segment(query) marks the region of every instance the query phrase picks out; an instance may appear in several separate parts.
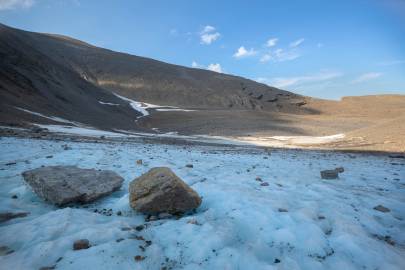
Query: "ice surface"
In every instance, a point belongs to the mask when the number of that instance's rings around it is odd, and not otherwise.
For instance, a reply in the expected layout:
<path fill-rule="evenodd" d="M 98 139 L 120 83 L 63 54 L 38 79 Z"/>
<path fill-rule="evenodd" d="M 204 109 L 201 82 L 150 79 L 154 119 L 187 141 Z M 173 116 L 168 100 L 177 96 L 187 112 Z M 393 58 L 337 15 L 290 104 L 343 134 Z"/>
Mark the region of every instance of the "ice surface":
<path fill-rule="evenodd" d="M 85 143 L 7 138 L 0 138 L 0 211 L 29 211 L 29 216 L 0 224 L 0 246 L 8 246 L 16 252 L 0 257 L 0 269 L 35 269 L 56 264 L 56 269 L 160 269 L 164 266 L 175 269 L 397 269 L 405 269 L 405 168 L 403 160 L 380 156 L 297 150 L 273 150 L 270 155 L 263 150 L 237 146 L 230 147 L 158 145 L 130 143 Z M 20 173 L 42 165 L 75 165 L 80 167 L 113 170 L 125 178 L 122 190 L 85 207 L 81 206 L 59 209 L 40 200 L 24 183 Z M 128 204 L 128 183 L 136 177 L 156 166 L 168 166 L 203 197 L 203 202 L 196 213 L 182 218 L 148 222 L 147 228 L 140 232 L 120 229 L 146 223 L 143 216 L 131 210 Z M 346 169 L 338 180 L 320 180 L 319 170 L 335 168 L 342 165 Z M 74 240 L 88 238 L 93 247 L 85 250 L 72 251 Z M 92 212 L 102 208 L 113 209 L 114 215 L 107 216 Z M 379 204 L 389 208 L 391 212 L 383 213 L 372 209 Z M 136 240 L 135 235 L 153 242 L 147 248 L 143 240 Z M 146 256 L 145 260 L 137 262 L 133 259 L 137 255 Z M 260 177 L 270 186 L 261 186 L 256 176 Z M 71 146 L 72 150 L 62 150 L 65 143 Z M 143 165 L 136 165 L 136 159 L 143 159 Z M 122 211 L 122 216 L 115 215 L 116 211 Z M 289 212 L 278 212 L 281 207 Z M 193 168 L 184 167 L 191 162 Z M 5 165 L 14 161 L 16 165 Z"/>

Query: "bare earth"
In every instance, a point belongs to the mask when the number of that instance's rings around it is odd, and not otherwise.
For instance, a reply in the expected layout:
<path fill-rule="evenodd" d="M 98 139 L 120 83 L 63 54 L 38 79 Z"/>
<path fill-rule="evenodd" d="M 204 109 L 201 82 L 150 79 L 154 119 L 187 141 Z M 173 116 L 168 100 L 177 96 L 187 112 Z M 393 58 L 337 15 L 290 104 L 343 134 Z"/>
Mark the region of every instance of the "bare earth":
<path fill-rule="evenodd" d="M 381 95 L 379 96 L 346 97 L 339 101 L 308 99 L 305 107 L 315 110 L 317 114 L 299 114 L 277 113 L 265 111 L 239 110 L 199 110 L 191 112 L 155 112 L 141 121 L 142 126 L 146 128 L 157 128 L 162 132 L 171 132 L 176 131 L 182 134 L 206 134 L 218 136 L 254 137 L 259 138 L 274 136 L 324 136 L 345 133 L 345 138 L 334 143 L 323 144 L 321 148 L 346 150 L 405 152 L 405 95 Z"/>

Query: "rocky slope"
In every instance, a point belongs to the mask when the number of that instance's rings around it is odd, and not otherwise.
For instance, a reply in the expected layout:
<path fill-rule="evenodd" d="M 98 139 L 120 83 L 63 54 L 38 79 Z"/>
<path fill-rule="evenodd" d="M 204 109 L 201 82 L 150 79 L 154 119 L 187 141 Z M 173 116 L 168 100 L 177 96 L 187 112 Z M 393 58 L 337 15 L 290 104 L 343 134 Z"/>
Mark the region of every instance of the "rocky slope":
<path fill-rule="evenodd" d="M 110 51 L 64 36 L 28 32 L 16 29 L 0 24 L 0 100 L 1 110 L 0 123 L 7 124 L 29 122 L 40 122 L 51 123 L 56 122 L 22 110 L 20 108 L 48 116 L 53 116 L 105 129 L 141 129 L 134 121 L 139 115 L 127 102 L 115 96 L 114 93 L 139 101 L 163 105 L 179 106 L 185 108 L 196 108 L 204 110 L 223 109 L 263 110 L 267 111 L 297 113 L 307 113 L 308 111 L 301 107 L 305 102 L 305 98 L 295 94 L 239 77 L 198 69 L 194 69 L 165 63 L 151 59 Z"/>

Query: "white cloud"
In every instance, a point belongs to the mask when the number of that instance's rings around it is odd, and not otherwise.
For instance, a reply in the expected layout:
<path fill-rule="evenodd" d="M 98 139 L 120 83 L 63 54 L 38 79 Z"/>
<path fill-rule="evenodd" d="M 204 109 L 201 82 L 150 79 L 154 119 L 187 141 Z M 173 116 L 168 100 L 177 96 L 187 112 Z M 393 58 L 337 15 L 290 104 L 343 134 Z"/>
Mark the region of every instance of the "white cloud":
<path fill-rule="evenodd" d="M 209 70 L 220 73 L 224 72 L 222 70 L 222 69 L 221 65 L 218 63 L 212 63 L 214 64 L 209 64 L 207 68 Z"/>
<path fill-rule="evenodd" d="M 174 28 L 170 30 L 169 33 L 170 35 L 174 36 L 178 35 L 178 30 L 175 28 Z"/>
<path fill-rule="evenodd" d="M 351 82 L 354 83 L 359 83 L 369 81 L 380 77 L 381 75 L 382 77 L 382 73 L 374 72 L 369 72 L 371 73 L 366 73 L 361 75 Z"/>
<path fill-rule="evenodd" d="M 266 43 L 266 47 L 273 47 L 277 44 L 278 40 L 278 38 L 273 38 L 269 39 Z"/>
<path fill-rule="evenodd" d="M 216 31 L 215 27 L 208 25 L 204 27 L 203 31 L 200 32 L 200 35 L 201 43 L 204 44 L 208 45 L 215 41 L 220 37 L 220 33 Z"/>
<path fill-rule="evenodd" d="M 7 10 L 21 8 L 29 8 L 33 6 L 35 2 L 34 0 L 0 0 L 0 10 Z"/>
<path fill-rule="evenodd" d="M 193 61 L 191 66 L 194 68 L 198 68 L 201 66 L 195 61 Z"/>
<path fill-rule="evenodd" d="M 221 65 L 219 63 L 215 63 L 209 64 L 206 68 L 205 66 L 200 64 L 195 61 L 192 61 L 191 67 L 194 68 L 206 69 L 212 71 L 218 72 L 219 73 L 223 73 L 223 71 Z"/>
<path fill-rule="evenodd" d="M 300 38 L 302 39 L 299 39 L 295 41 L 291 42 L 289 46 L 292 48 L 298 47 L 299 46 L 303 43 L 305 39 L 304 38 Z"/>
<path fill-rule="evenodd" d="M 256 80 L 259 82 L 263 83 L 280 88 L 290 87 L 291 86 L 295 86 L 307 83 L 320 82 L 329 80 L 342 76 L 342 74 L 338 72 L 319 72 L 321 73 L 310 75 L 301 76 L 293 77 L 273 78 L 269 79 L 265 78 L 257 78 Z"/>
<path fill-rule="evenodd" d="M 273 51 L 270 51 L 262 56 L 260 60 L 262 62 L 266 62 L 270 61 L 279 62 L 290 61 L 298 58 L 301 56 L 297 50 L 293 49 L 286 50 L 282 49 L 277 49 Z"/>
<path fill-rule="evenodd" d="M 386 61 L 378 63 L 377 65 L 382 66 L 389 66 L 396 65 L 405 64 L 405 60 L 392 60 L 390 61 Z"/>
<path fill-rule="evenodd" d="M 246 50 L 244 46 L 241 46 L 233 56 L 233 57 L 237 58 L 241 58 L 255 55 L 258 52 L 256 51 L 252 48 L 248 50 Z"/>

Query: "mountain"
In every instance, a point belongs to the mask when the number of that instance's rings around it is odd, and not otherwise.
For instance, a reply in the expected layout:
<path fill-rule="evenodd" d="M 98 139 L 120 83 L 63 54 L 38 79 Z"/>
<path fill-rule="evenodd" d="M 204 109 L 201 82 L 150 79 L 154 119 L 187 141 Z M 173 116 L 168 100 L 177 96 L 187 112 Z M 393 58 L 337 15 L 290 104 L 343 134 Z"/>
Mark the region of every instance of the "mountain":
<path fill-rule="evenodd" d="M 314 112 L 301 106 L 307 102 L 305 97 L 262 84 L 245 78 L 199 69 L 185 67 L 96 47 L 81 41 L 60 35 L 34 33 L 16 29 L 0 24 L 0 102 L 0 124 L 21 124 L 34 122 L 43 123 L 55 123 L 56 117 L 69 121 L 105 129 L 146 130 L 137 120 L 141 113 L 133 109 L 126 98 L 141 102 L 205 111 L 218 110 L 231 110 L 261 111 L 279 113 L 307 114 Z"/>

